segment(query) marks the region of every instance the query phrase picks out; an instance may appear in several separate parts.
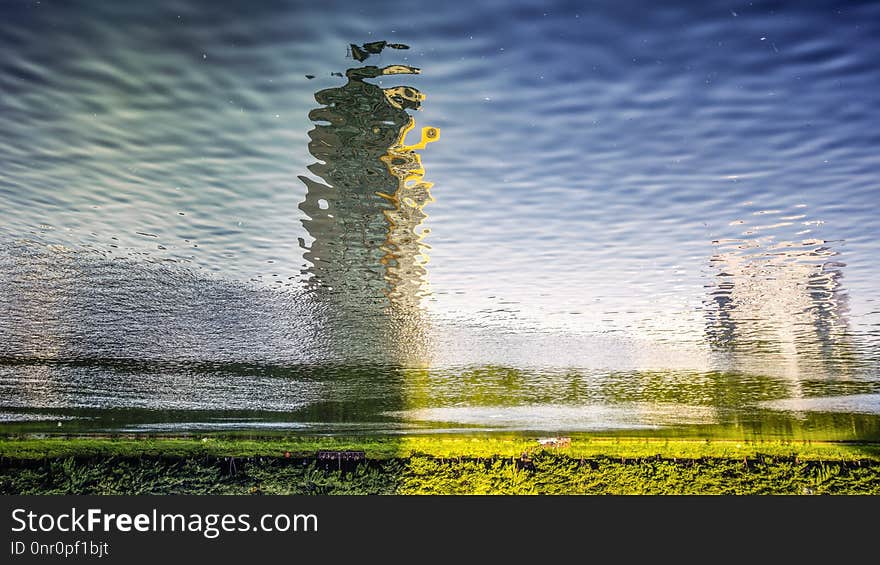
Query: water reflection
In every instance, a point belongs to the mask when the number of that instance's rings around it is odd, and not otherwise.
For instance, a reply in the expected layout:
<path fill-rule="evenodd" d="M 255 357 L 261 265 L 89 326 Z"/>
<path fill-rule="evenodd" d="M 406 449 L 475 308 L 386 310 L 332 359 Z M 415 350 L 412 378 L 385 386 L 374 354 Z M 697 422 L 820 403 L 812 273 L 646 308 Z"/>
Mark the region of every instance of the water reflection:
<path fill-rule="evenodd" d="M 841 415 L 814 430 L 878 437 L 876 265 L 876 133 L 869 119 L 877 105 L 875 8 L 843 10 L 830 21 L 823 10 L 789 9 L 785 18 L 760 6 L 738 16 L 716 6 L 700 14 L 684 4 L 634 17 L 613 2 L 578 15 L 566 10 L 467 11 L 440 2 L 405 10 L 383 3 L 365 20 L 362 1 L 335 7 L 331 23 L 322 3 L 259 11 L 247 5 L 229 18 L 180 17 L 183 0 L 162 8 L 45 6 L 0 17 L 0 41 L 8 55 L 0 82 L 12 95 L 0 115 L 0 204 L 0 404 L 12 410 L 93 410 L 107 430 L 141 420 L 150 424 L 253 418 L 287 425 L 356 423 L 358 431 L 389 421 L 382 414 L 404 414 L 403 419 L 497 426 L 510 406 L 506 427 L 632 425 L 683 424 L 790 428 L 789 415 L 768 416 L 755 408 L 859 410 L 873 417 L 860 429 Z M 442 196 L 434 205 L 418 153 L 439 131 L 417 127 L 410 113 L 424 103 L 424 94 L 394 81 L 420 82 L 447 141 L 432 148 Z M 380 41 L 351 46 L 349 72 L 331 73 L 353 28 L 419 33 L 419 50 Z M 776 205 L 748 205 L 717 239 L 708 298 L 704 287 L 706 224 L 729 223 L 734 203 L 763 197 Z M 429 294 L 425 210 L 445 235 L 432 251 L 433 329 L 422 306 Z M 817 216 L 835 226 L 833 236 L 822 236 Z M 786 204 L 794 189 L 809 209 Z M 707 339 L 716 363 L 703 363 Z M 311 128 L 310 145 L 294 140 Z M 432 68 L 421 78 L 410 64 Z"/>
<path fill-rule="evenodd" d="M 327 341 L 335 347 L 346 347 L 356 341 L 358 348 L 390 353 L 398 363 L 421 366 L 428 362 L 427 321 L 421 302 L 428 293 L 426 277 L 427 250 L 421 225 L 426 217 L 424 206 L 432 200 L 418 151 L 439 138 L 438 128 L 423 127 L 420 141 L 408 146 L 406 136 L 416 125 L 408 110 L 417 110 L 426 96 L 410 85 L 384 88 L 367 81 L 378 77 L 420 73 L 417 68 L 404 65 L 364 66 L 346 70 L 347 82 L 342 86 L 321 90 L 314 97 L 323 106 L 311 111 L 309 116 L 316 124 L 310 133 L 309 151 L 318 161 L 307 168 L 324 182 L 300 175 L 308 190 L 299 207 L 308 217 L 302 222 L 312 241 L 299 240 L 308 264 L 306 284 L 314 299 L 325 306 Z M 376 42 L 350 48 L 353 55 L 359 62 L 387 47 L 405 49 L 405 45 Z"/>
<path fill-rule="evenodd" d="M 705 305 L 706 319 L 706 338 L 718 362 L 727 368 L 788 376 L 796 384 L 798 378 L 849 375 L 853 369 L 853 358 L 848 327 L 848 296 L 843 284 L 844 263 L 838 260 L 837 242 L 825 241 L 814 232 L 824 222 L 809 218 L 804 205 L 797 205 L 794 210 L 746 210 L 746 217 L 729 222 L 730 236 L 713 241 L 716 250 L 710 261 L 714 274 Z"/>
<path fill-rule="evenodd" d="M 498 431 L 610 432 L 699 437 L 771 437 L 872 440 L 880 437 L 877 385 L 869 382 L 818 379 L 801 381 L 804 397 L 793 404 L 786 379 L 743 373 L 657 371 L 600 373 L 578 370 L 525 369 L 503 366 L 397 369 L 382 366 L 300 365 L 290 366 L 206 363 L 178 365 L 137 361 L 97 361 L 43 362 L 27 360 L 0 368 L 0 420 L 6 419 L 5 428 L 37 431 L 56 430 L 58 422 L 46 419 L 52 414 L 75 420 L 63 422 L 62 431 L 150 431 L 299 429 L 323 433 L 413 433 L 428 431 L 454 432 L 463 430 Z"/>

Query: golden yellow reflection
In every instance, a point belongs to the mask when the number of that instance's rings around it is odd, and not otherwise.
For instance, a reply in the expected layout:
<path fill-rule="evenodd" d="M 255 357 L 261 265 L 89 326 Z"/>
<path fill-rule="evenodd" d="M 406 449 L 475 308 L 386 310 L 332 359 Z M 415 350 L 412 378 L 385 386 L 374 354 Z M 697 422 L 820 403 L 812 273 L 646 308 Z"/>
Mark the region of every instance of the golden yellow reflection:
<path fill-rule="evenodd" d="M 413 145 L 405 145 L 405 136 L 416 124 L 412 121 L 403 129 L 398 140 L 381 159 L 387 166 L 391 175 L 398 179 L 398 187 L 392 195 L 379 194 L 393 204 L 393 208 L 383 212 L 389 225 L 384 248 L 386 252 L 381 261 L 386 268 L 385 275 L 389 290 L 389 297 L 393 304 L 417 307 L 422 297 L 428 293 L 425 266 L 428 260 L 423 241 L 423 233 L 416 231 L 427 216 L 424 211 L 425 205 L 433 200 L 430 191 L 434 184 L 422 180 L 425 173 L 420 156 L 416 151 L 439 138 L 439 129 L 432 127 L 423 127 L 420 141 Z"/>

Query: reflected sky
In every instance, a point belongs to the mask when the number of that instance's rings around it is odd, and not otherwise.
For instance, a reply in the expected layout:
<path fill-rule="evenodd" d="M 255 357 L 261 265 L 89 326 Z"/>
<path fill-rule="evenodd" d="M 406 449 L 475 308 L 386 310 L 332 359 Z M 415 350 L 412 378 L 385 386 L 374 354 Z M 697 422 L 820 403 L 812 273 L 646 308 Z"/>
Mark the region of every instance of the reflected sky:
<path fill-rule="evenodd" d="M 444 140 L 425 155 L 425 165 L 444 197 L 430 205 L 431 297 L 426 305 L 434 318 L 481 327 L 618 335 L 623 339 L 701 343 L 704 336 L 703 291 L 716 275 L 709 259 L 746 202 L 758 210 L 789 210 L 803 204 L 816 225 L 810 237 L 835 243 L 850 294 L 849 315 L 861 335 L 876 331 L 876 263 L 880 226 L 870 210 L 876 199 L 876 96 L 877 8 L 868 4 L 789 6 L 711 2 L 699 7 L 672 3 L 649 10 L 634 2 L 599 3 L 588 10 L 571 3 L 522 3 L 516 10 L 492 1 L 460 7 L 376 2 L 368 10 L 358 2 L 321 6 L 293 1 L 256 9 L 230 1 L 208 15 L 200 2 L 172 1 L 150 7 L 5 4 L 0 40 L 8 56 L 0 72 L 2 150 L 0 154 L 0 227 L 5 241 L 23 238 L 147 262 L 173 261 L 209 276 L 292 291 L 307 283 L 300 239 L 309 240 L 307 212 L 299 208 L 309 189 L 297 180 L 315 159 L 309 150 L 315 92 L 344 87 L 353 59 L 348 44 L 386 40 L 413 46 L 374 53 L 363 65 L 406 65 L 426 70 L 408 83 L 431 96 L 419 119 L 443 131 Z M 373 82 L 382 89 L 407 84 L 401 77 L 383 76 Z"/>

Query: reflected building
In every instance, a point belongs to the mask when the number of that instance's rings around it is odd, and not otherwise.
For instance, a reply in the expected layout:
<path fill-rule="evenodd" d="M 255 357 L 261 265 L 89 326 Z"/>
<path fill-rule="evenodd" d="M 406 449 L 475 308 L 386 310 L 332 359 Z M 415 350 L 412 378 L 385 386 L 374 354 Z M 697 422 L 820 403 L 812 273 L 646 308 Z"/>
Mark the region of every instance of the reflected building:
<path fill-rule="evenodd" d="M 421 303 L 429 293 L 426 277 L 427 247 L 423 240 L 424 206 L 431 201 L 431 183 L 423 181 L 424 171 L 418 151 L 439 138 L 439 129 L 423 126 L 419 142 L 407 145 L 406 137 L 415 127 L 415 121 L 408 111 L 419 109 L 425 95 L 410 86 L 382 88 L 369 80 L 392 75 L 415 75 L 420 70 L 403 64 L 380 67 L 367 65 L 346 70 L 346 84 L 316 92 L 315 99 L 321 106 L 308 114 L 316 125 L 310 132 L 309 152 L 318 160 L 307 168 L 321 180 L 300 176 L 308 191 L 299 207 L 306 217 L 302 222 L 312 241 L 300 240 L 306 265 L 306 287 L 323 309 L 323 341 L 337 358 L 390 362 L 420 367 L 428 362 L 426 318 Z M 402 45 L 378 42 L 352 47 L 352 54 L 359 62 L 386 48 L 406 48 Z"/>
<path fill-rule="evenodd" d="M 838 260 L 839 255 L 830 242 L 814 237 L 811 227 L 822 223 L 808 220 L 801 209 L 788 213 L 776 210 L 753 212 L 755 222 L 736 220 L 729 225 L 742 231 L 731 237 L 713 241 L 716 251 L 710 260 L 712 279 L 708 285 L 709 293 L 704 305 L 706 320 L 706 337 L 717 362 L 729 369 L 797 378 L 848 375 L 852 370 L 852 348 L 849 342 L 847 293 L 842 283 L 845 264 Z M 793 232 L 795 237 L 783 239 L 784 234 Z"/>

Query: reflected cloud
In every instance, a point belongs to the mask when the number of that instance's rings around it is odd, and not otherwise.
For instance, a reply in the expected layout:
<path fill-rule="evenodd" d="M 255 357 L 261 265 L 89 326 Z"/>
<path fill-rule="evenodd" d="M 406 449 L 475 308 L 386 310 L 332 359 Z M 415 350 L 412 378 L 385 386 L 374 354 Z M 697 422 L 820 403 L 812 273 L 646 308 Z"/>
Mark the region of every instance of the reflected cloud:
<path fill-rule="evenodd" d="M 496 430 L 514 431 L 573 432 L 584 432 L 626 430 L 645 430 L 658 429 L 665 426 L 708 424 L 717 422 L 715 411 L 709 407 L 650 403 L 616 405 L 595 405 L 577 406 L 537 404 L 525 406 L 466 406 L 419 409 L 389 414 L 419 422 L 430 422 L 482 427 L 483 431 Z"/>

